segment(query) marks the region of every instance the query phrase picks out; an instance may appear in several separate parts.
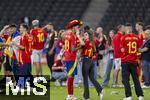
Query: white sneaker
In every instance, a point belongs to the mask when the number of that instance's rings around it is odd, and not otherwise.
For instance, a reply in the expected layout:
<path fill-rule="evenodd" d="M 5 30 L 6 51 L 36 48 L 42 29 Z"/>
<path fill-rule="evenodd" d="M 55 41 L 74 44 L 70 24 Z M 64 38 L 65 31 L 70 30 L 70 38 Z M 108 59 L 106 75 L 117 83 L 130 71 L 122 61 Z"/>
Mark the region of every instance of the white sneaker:
<path fill-rule="evenodd" d="M 61 86 L 60 82 L 57 80 L 55 82 L 55 86 Z"/>
<path fill-rule="evenodd" d="M 119 91 L 112 91 L 111 94 L 119 94 Z"/>
<path fill-rule="evenodd" d="M 94 88 L 94 85 L 89 85 L 89 88 Z"/>
<path fill-rule="evenodd" d="M 77 100 L 77 98 L 73 95 L 68 95 L 66 99 L 67 100 Z"/>
<path fill-rule="evenodd" d="M 131 85 L 131 88 L 134 88 L 134 85 Z"/>
<path fill-rule="evenodd" d="M 78 83 L 81 84 L 82 84 L 82 80 L 79 80 Z"/>
<path fill-rule="evenodd" d="M 138 99 L 139 100 L 144 100 L 144 97 L 143 96 L 139 96 Z"/>
<path fill-rule="evenodd" d="M 128 98 L 124 98 L 123 100 L 132 100 L 132 97 L 126 97 Z"/>
<path fill-rule="evenodd" d="M 89 99 L 82 99 L 85 100 L 91 100 Z"/>
<path fill-rule="evenodd" d="M 100 96 L 100 100 L 103 100 L 103 90 L 102 90 L 99 96 Z"/>
<path fill-rule="evenodd" d="M 150 88 L 150 86 L 143 85 L 142 88 Z"/>
<path fill-rule="evenodd" d="M 61 86 L 62 85 L 63 86 L 67 86 L 67 83 L 66 82 L 62 82 Z"/>
<path fill-rule="evenodd" d="M 124 88 L 124 85 L 117 85 L 117 87 Z"/>
<path fill-rule="evenodd" d="M 114 88 L 118 86 L 115 84 L 112 85 L 113 89 Z"/>

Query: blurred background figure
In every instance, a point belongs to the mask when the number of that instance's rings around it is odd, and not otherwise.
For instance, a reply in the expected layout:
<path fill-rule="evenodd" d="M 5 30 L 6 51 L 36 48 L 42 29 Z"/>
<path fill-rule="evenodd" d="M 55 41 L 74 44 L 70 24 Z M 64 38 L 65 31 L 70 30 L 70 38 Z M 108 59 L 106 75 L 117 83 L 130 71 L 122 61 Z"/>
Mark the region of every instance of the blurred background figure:
<path fill-rule="evenodd" d="M 103 29 L 102 27 L 97 27 L 96 30 L 96 35 L 100 43 L 98 46 L 99 55 L 100 53 L 102 56 L 102 60 L 101 58 L 99 62 L 98 63 L 98 67 L 99 65 L 98 70 L 98 74 L 100 78 L 102 74 L 102 77 L 104 73 L 99 73 L 103 71 L 100 70 L 105 70 L 106 60 L 107 59 L 105 49 L 106 51 L 106 44 L 107 38 L 105 34 L 104 36 Z"/>
<path fill-rule="evenodd" d="M 57 33 L 54 28 L 54 25 L 52 23 L 48 23 L 44 28 L 48 35 L 45 46 L 46 52 L 46 58 L 47 64 L 50 70 L 50 71 L 52 75 L 52 71 L 53 73 L 52 67 L 54 63 L 54 59 L 55 55 L 54 50 L 54 42 L 56 42 L 57 37 Z M 55 81 L 56 80 L 52 77 L 51 76 L 51 81 Z"/>
<path fill-rule="evenodd" d="M 32 23 L 33 29 L 31 29 L 30 34 L 31 35 L 33 40 L 32 49 L 32 61 L 35 65 L 36 73 L 37 76 L 39 76 L 43 75 L 42 71 L 42 67 L 41 62 L 42 52 L 44 48 L 46 37 L 47 39 L 47 33 L 43 30 L 44 29 L 40 27 L 39 24 L 39 20 L 33 20 Z"/>
<path fill-rule="evenodd" d="M 117 32 L 114 37 L 112 43 L 113 41 L 114 55 L 114 61 L 115 67 L 113 76 L 114 78 L 113 82 L 112 87 L 116 87 L 118 84 L 118 77 L 121 66 L 121 58 L 122 54 L 120 45 L 122 36 L 124 35 L 125 29 L 124 25 L 118 25 L 117 28 Z"/>
<path fill-rule="evenodd" d="M 109 33 L 109 35 L 107 39 L 108 39 L 107 42 L 107 49 L 108 57 L 106 69 L 104 75 L 103 83 L 102 86 L 104 87 L 108 85 L 110 78 L 111 71 L 114 65 L 114 53 L 112 40 L 113 40 L 115 33 L 114 29 L 113 31 L 112 29 Z M 113 82 L 112 84 L 114 84 Z M 114 78 L 113 79 L 114 81 Z"/>

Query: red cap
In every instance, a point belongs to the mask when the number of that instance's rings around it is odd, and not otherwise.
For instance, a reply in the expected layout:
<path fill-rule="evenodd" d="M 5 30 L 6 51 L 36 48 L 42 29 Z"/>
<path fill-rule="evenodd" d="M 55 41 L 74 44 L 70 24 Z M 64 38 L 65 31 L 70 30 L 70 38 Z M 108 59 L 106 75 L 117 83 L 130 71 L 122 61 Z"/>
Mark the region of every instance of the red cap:
<path fill-rule="evenodd" d="M 76 20 L 72 20 L 67 26 L 67 29 L 71 29 L 72 27 L 77 25 L 81 26 L 83 23 L 80 21 Z"/>

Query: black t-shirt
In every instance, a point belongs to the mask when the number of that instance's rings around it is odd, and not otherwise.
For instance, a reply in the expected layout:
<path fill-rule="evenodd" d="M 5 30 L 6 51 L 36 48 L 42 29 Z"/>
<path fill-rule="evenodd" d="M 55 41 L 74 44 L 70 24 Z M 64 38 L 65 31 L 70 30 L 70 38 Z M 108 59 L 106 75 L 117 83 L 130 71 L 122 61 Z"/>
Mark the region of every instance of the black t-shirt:
<path fill-rule="evenodd" d="M 54 35 L 52 35 L 51 39 L 48 44 L 48 49 L 47 53 L 50 51 L 53 46 L 55 40 L 55 34 L 54 33 L 50 33 L 50 34 L 54 34 Z"/>
<path fill-rule="evenodd" d="M 147 47 L 148 49 L 149 50 L 143 53 L 142 54 L 142 60 L 150 61 L 150 39 L 148 40 L 144 43 L 144 44 L 142 48 Z"/>
<path fill-rule="evenodd" d="M 106 37 L 107 36 L 103 35 L 103 39 L 100 46 L 97 48 L 100 50 L 105 50 L 106 41 Z M 100 37 L 99 36 L 99 38 L 100 38 Z"/>

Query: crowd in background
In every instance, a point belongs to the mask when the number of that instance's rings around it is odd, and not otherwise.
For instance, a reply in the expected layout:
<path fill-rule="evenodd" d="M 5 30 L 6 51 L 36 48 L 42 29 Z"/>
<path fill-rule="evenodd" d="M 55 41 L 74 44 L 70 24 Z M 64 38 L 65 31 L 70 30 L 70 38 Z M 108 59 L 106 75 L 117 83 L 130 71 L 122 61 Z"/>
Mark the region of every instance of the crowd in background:
<path fill-rule="evenodd" d="M 39 20 L 32 20 L 32 27 L 28 27 L 26 24 L 22 24 L 18 25 L 12 24 L 4 26 L 0 33 L 0 62 L 1 66 L 0 68 L 4 67 L 4 71 L 6 76 L 10 75 L 14 75 L 14 80 L 17 80 L 17 75 L 32 75 L 31 71 L 32 67 L 32 62 L 36 67 L 36 76 L 43 76 L 41 58 L 44 53 L 46 54 L 47 64 L 50 70 L 50 74 L 51 80 L 49 81 L 53 82 L 54 80 L 56 86 L 67 86 L 67 76 L 68 72 L 65 66 L 64 60 L 63 60 L 65 44 L 65 35 L 71 31 L 70 28 L 58 30 L 60 31 L 55 30 L 54 26 L 51 22 L 41 28 Z M 79 29 L 78 35 L 81 40 L 85 40 L 86 36 L 85 33 L 90 34 L 89 39 L 91 40 L 94 47 L 94 54 L 90 58 L 92 59 L 94 66 L 93 65 L 94 73 L 94 79 L 102 78 L 103 82 L 101 83 L 103 88 L 108 85 L 111 75 L 111 70 L 113 70 L 112 87 L 123 87 L 122 82 L 118 83 L 119 79 L 118 76 L 121 76 L 120 70 L 122 69 L 121 64 L 121 58 L 122 52 L 120 47 L 119 47 L 122 41 L 121 38 L 124 34 L 132 33 L 137 35 L 139 38 L 140 45 L 139 47 L 139 51 L 137 54 L 139 58 L 138 61 L 138 70 L 137 72 L 142 84 L 142 88 L 150 88 L 150 41 L 149 43 L 150 35 L 150 26 L 145 27 L 142 22 L 137 22 L 135 25 L 136 32 L 134 33 L 133 32 L 134 27 L 129 24 L 123 25 L 118 25 L 114 30 L 110 30 L 109 33 L 105 34 L 103 32 L 103 27 L 92 28 L 88 25 L 80 26 L 80 31 Z M 82 50 L 78 49 L 77 52 L 77 74 L 75 77 L 74 86 L 79 86 L 83 81 L 83 60 L 81 54 Z M 92 79 L 88 79 L 88 83 L 90 87 L 94 87 L 93 82 L 89 81 Z M 134 44 L 132 45 L 134 50 Z M 76 48 L 71 48 L 74 49 Z"/>

